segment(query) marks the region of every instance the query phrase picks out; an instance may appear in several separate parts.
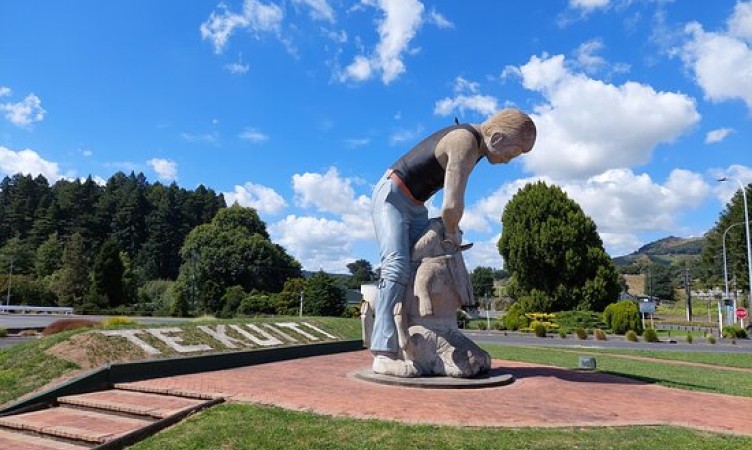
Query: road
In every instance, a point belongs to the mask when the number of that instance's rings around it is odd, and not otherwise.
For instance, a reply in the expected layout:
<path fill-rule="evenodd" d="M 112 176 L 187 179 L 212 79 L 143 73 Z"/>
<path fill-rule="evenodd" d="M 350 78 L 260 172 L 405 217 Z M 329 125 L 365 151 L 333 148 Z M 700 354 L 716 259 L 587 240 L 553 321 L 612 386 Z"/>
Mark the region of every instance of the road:
<path fill-rule="evenodd" d="M 478 344 L 489 344 L 539 347 L 560 347 L 572 349 L 625 349 L 703 352 L 726 353 L 752 353 L 752 340 L 744 339 L 736 339 L 737 344 L 732 345 L 729 340 L 719 339 L 715 345 L 707 344 L 703 338 L 695 338 L 693 344 L 687 344 L 683 337 L 676 339 L 675 343 L 670 343 L 664 337 L 662 342 L 657 343 L 637 342 L 626 341 L 623 336 L 610 336 L 608 341 L 599 341 L 591 339 L 584 341 L 570 335 L 565 339 L 554 337 L 539 338 L 529 334 L 513 332 L 508 332 L 505 337 L 504 332 L 488 331 L 464 331 L 466 335 Z"/>

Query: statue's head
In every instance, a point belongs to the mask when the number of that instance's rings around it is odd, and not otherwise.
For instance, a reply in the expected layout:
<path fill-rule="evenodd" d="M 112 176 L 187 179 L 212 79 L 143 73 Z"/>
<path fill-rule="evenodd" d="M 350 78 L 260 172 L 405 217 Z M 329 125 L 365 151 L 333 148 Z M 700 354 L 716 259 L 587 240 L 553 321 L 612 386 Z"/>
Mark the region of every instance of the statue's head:
<path fill-rule="evenodd" d="M 536 138 L 536 126 L 530 117 L 522 111 L 515 109 L 504 109 L 488 119 L 480 125 L 483 138 L 487 151 L 486 156 L 492 164 L 506 163 L 523 153 L 527 153 L 533 148 Z"/>

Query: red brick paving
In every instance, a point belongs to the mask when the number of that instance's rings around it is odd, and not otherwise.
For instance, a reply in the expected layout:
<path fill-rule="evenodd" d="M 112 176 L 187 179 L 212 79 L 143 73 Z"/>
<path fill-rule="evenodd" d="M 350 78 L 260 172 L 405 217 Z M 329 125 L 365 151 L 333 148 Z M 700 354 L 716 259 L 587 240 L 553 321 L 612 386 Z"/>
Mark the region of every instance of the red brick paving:
<path fill-rule="evenodd" d="M 540 365 L 494 360 L 493 367 L 501 367 L 515 376 L 516 381 L 508 386 L 475 390 L 437 390 L 378 385 L 355 379 L 350 375 L 353 371 L 371 365 L 370 353 L 363 351 L 299 359 L 227 370 L 156 379 L 124 384 L 131 388 L 177 393 L 222 396 L 229 400 L 269 405 L 330 415 L 420 423 L 467 426 L 516 427 L 611 426 L 666 424 L 752 436 L 752 416 L 741 411 L 752 411 L 752 398 L 678 390 L 605 374 L 582 372 Z"/>
<path fill-rule="evenodd" d="M 204 401 L 200 400 L 176 397 L 172 397 L 134 392 L 114 390 L 102 391 L 63 397 L 57 400 L 61 403 L 140 415 L 161 419 L 176 414 L 204 403 Z"/>
<path fill-rule="evenodd" d="M 150 421 L 110 415 L 88 411 L 59 407 L 4 417 L 0 417 L 0 424 L 8 427 L 93 443 L 102 443 L 148 425 Z"/>
<path fill-rule="evenodd" d="M 40 438 L 33 436 L 4 430 L 0 430 L 0 449 L 27 450 L 86 450 L 91 447 L 80 446 L 72 444 Z"/>

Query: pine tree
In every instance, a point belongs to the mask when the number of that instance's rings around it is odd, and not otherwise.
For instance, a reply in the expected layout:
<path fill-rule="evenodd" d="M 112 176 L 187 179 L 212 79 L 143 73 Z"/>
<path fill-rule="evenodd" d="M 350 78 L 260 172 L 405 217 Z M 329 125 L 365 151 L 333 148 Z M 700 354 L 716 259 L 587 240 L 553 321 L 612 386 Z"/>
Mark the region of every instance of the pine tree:
<path fill-rule="evenodd" d="M 61 306 L 72 306 L 79 309 L 83 306 L 84 297 L 89 287 L 88 260 L 85 250 L 83 240 L 80 234 L 74 233 L 68 240 L 64 248 L 61 268 L 56 274 L 56 282 L 53 288 L 56 292 Z"/>

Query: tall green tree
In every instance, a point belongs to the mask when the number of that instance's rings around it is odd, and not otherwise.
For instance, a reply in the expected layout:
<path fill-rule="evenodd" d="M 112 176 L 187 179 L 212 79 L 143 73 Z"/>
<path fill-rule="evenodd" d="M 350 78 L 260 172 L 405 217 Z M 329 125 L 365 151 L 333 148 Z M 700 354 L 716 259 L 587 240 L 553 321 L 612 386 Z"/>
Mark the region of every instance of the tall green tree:
<path fill-rule="evenodd" d="M 23 241 L 18 237 L 13 237 L 4 244 L 0 250 L 0 273 L 9 273 L 11 262 L 13 266 L 13 273 L 17 275 L 28 274 L 33 273 L 34 263 L 34 252 L 27 243 Z"/>
<path fill-rule="evenodd" d="M 705 246 L 702 253 L 700 275 L 701 280 L 706 287 L 724 287 L 723 238 L 725 233 L 726 265 L 729 283 L 735 282 L 738 289 L 749 290 L 747 262 L 746 234 L 744 223 L 745 219 L 743 206 L 743 196 L 741 190 L 737 191 L 721 213 L 713 228 L 708 231 L 705 236 Z M 752 183 L 745 187 L 748 200 L 752 199 Z M 748 214 L 752 217 L 752 206 Z"/>
<path fill-rule="evenodd" d="M 92 266 L 90 295 L 93 303 L 100 307 L 110 308 L 119 306 L 126 303 L 126 295 L 123 281 L 123 277 L 125 270 L 118 247 L 114 239 L 110 238 L 102 244 L 94 259 Z"/>
<path fill-rule="evenodd" d="M 226 289 L 237 285 L 247 292 L 257 291 L 264 293 L 279 292 L 288 278 L 301 276 L 300 265 L 280 246 L 270 241 L 264 223 L 258 217 L 254 209 L 233 206 L 219 211 L 209 224 L 200 225 L 190 232 L 181 249 L 182 264 L 175 289 L 180 290 L 179 299 L 187 302 L 192 309 L 198 312 L 217 313 L 223 309 L 222 298 Z"/>
<path fill-rule="evenodd" d="M 83 240 L 80 234 L 74 233 L 68 240 L 64 248 L 61 267 L 55 275 L 55 279 L 53 288 L 56 292 L 61 306 L 71 306 L 80 309 L 83 305 L 84 297 L 89 287 L 89 280 L 88 265 L 89 259 L 86 253 Z"/>
<path fill-rule="evenodd" d="M 307 315 L 324 316 L 341 316 L 345 309 L 345 291 L 339 284 L 336 278 L 329 275 L 322 271 L 315 274 L 306 280 L 304 292 L 303 312 Z"/>
<path fill-rule="evenodd" d="M 472 271 L 471 275 L 474 297 L 478 300 L 482 299 L 486 296 L 490 297 L 494 296 L 494 268 L 478 266 Z"/>
<path fill-rule="evenodd" d="M 42 278 L 51 275 L 60 268 L 63 254 L 63 246 L 58 237 L 57 233 L 53 233 L 36 249 L 35 266 L 35 273 L 37 277 Z"/>
<path fill-rule="evenodd" d="M 348 285 L 351 288 L 359 288 L 360 285 L 373 281 L 376 278 L 371 263 L 364 259 L 359 259 L 347 264 L 347 268 L 351 275 Z"/>
<path fill-rule="evenodd" d="M 550 310 L 570 310 L 574 309 L 602 311 L 608 304 L 616 300 L 619 293 L 618 276 L 610 258 L 605 251 L 594 222 L 585 214 L 577 203 L 572 200 L 558 187 L 538 182 L 524 186 L 509 202 L 502 215 L 503 230 L 498 246 L 512 275 L 509 292 L 512 297 L 519 298 L 533 294 L 534 297 L 547 296 Z"/>

